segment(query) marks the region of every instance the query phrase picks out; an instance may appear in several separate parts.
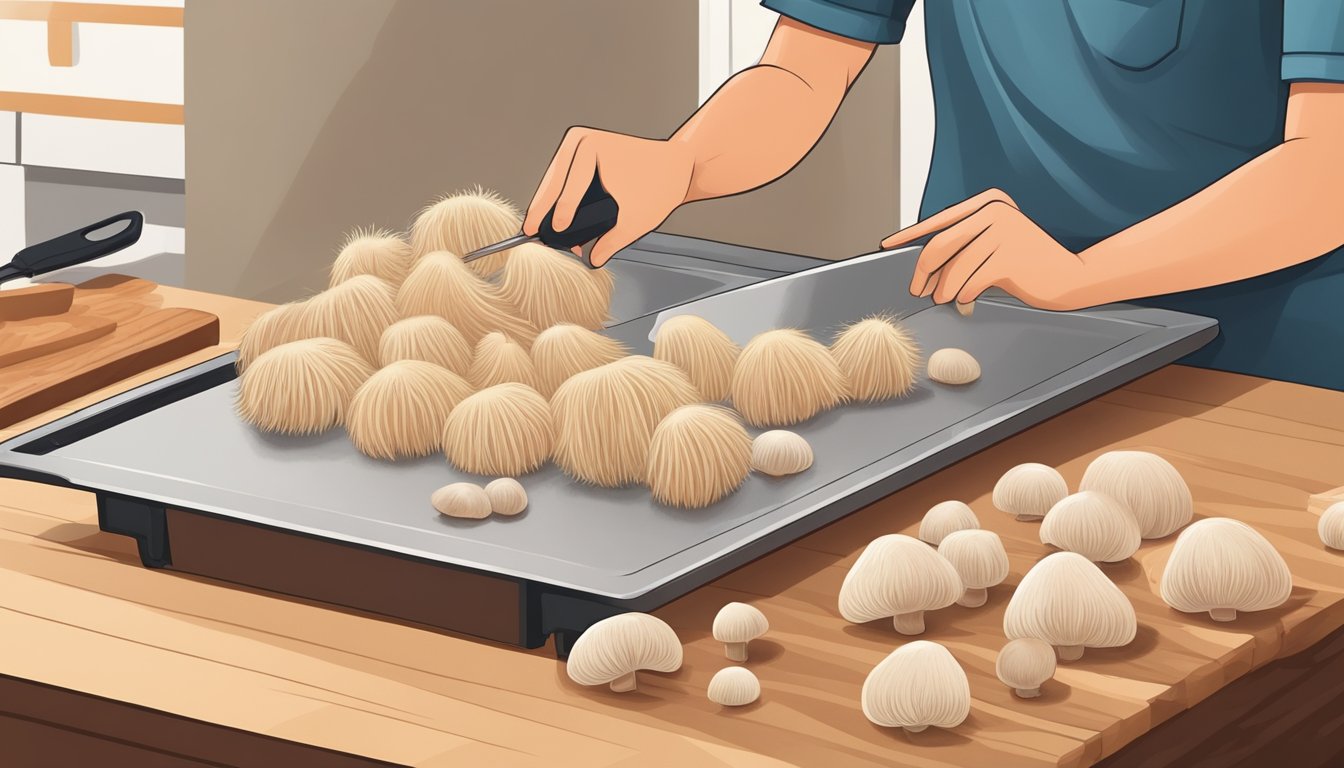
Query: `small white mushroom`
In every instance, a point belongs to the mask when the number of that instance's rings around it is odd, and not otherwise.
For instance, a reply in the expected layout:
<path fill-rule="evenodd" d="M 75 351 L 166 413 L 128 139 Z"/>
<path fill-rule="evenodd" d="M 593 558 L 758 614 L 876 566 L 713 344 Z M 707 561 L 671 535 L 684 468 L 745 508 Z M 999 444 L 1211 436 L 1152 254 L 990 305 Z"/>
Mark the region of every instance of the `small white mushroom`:
<path fill-rule="evenodd" d="M 965 590 L 956 603 L 966 607 L 980 607 L 987 601 L 987 589 L 1002 583 L 1009 573 L 1009 561 L 1001 539 L 995 532 L 983 530 L 960 530 L 947 535 L 938 547 L 938 553 L 950 562 L 959 574 Z"/>
<path fill-rule="evenodd" d="M 1056 655 L 1054 649 L 1046 642 L 1033 638 L 1020 638 L 1009 641 L 1001 650 L 996 660 L 996 673 L 1001 682 L 1013 689 L 1016 695 L 1021 698 L 1034 698 L 1040 696 L 1040 686 L 1053 677 L 1056 670 Z"/>
<path fill-rule="evenodd" d="M 918 532 L 918 538 L 937 547 L 948 534 L 956 531 L 980 528 L 980 524 L 972 509 L 962 501 L 948 500 L 937 504 L 930 508 L 922 520 Z"/>
<path fill-rule="evenodd" d="M 1325 545 L 1331 549 L 1344 550 L 1344 501 L 1333 503 L 1324 511 L 1318 523 L 1318 534 Z"/>
<path fill-rule="evenodd" d="M 737 666 L 723 668 L 712 677 L 708 686 L 707 695 L 712 702 L 725 706 L 742 706 L 750 704 L 759 699 L 761 691 L 759 680 L 750 670 Z"/>
<path fill-rule="evenodd" d="M 965 672 L 950 652 L 943 646 L 933 642 L 916 640 L 905 644 L 893 651 L 869 673 L 862 686 L 861 705 L 867 720 L 884 727 L 901 727 L 910 733 L 918 733 L 931 726 L 950 728 L 960 725 L 969 715 L 971 701 L 969 683 Z"/>
<path fill-rule="evenodd" d="M 1149 539 L 1166 537 L 1191 521 L 1193 514 L 1193 503 L 1190 489 L 1175 467 L 1158 455 L 1142 451 L 1110 451 L 1099 456 L 1090 463 L 1079 485 L 1080 490 L 1098 491 L 1109 495 L 1129 508 L 1138 522 L 1142 538 Z"/>
<path fill-rule="evenodd" d="M 771 430 L 762 433 L 753 440 L 751 464 L 755 470 L 771 476 L 782 476 L 795 474 L 806 470 L 812 465 L 814 458 L 812 449 L 806 440 L 799 434 L 785 430 Z"/>
<path fill-rule="evenodd" d="M 1052 507 L 1043 520 L 1039 530 L 1039 538 L 1042 543 L 1081 554 L 1094 562 L 1118 562 L 1133 556 L 1141 543 L 1139 523 L 1125 506 L 1108 495 L 1093 491 L 1082 491 L 1067 497 Z"/>
<path fill-rule="evenodd" d="M 626 613 L 604 619 L 590 626 L 572 646 L 566 665 L 567 675 L 576 683 L 587 686 L 608 684 L 615 693 L 636 690 L 636 672 L 641 669 L 669 673 L 680 668 L 682 661 L 682 646 L 674 631 L 665 622 L 651 615 L 639 613 Z"/>
<path fill-rule="evenodd" d="M 992 500 L 995 507 L 1006 513 L 1015 515 L 1018 521 L 1041 520 L 1053 506 L 1068 495 L 1068 486 L 1058 471 L 1047 465 L 1036 463 L 1024 463 L 1009 469 L 997 482 L 993 491 Z"/>
<path fill-rule="evenodd" d="M 480 486 L 467 482 L 458 482 L 441 487 L 431 495 L 431 504 L 436 510 L 446 516 L 471 519 L 482 519 L 491 515 L 491 505 L 490 498 Z"/>
<path fill-rule="evenodd" d="M 749 604 L 738 602 L 732 602 L 727 604 L 717 613 L 713 623 L 712 632 L 714 639 L 725 644 L 725 652 L 728 659 L 739 662 L 748 660 L 748 643 L 764 634 L 769 628 L 768 620 L 760 610 Z"/>
<path fill-rule="evenodd" d="M 895 631 L 905 635 L 918 635 L 925 630 L 924 612 L 951 606 L 963 593 L 964 589 L 959 575 L 951 563 L 921 541 L 901 534 L 890 534 L 877 538 L 869 544 L 846 575 L 839 594 L 839 611 L 848 622 L 862 623 L 892 616 Z"/>
<path fill-rule="evenodd" d="M 513 478 L 499 478 L 487 484 L 484 489 L 490 500 L 491 508 L 494 513 L 507 516 L 517 515 L 526 509 L 528 502 L 526 491 L 519 481 Z"/>
<path fill-rule="evenodd" d="M 981 372 L 979 363 L 966 351 L 955 348 L 944 348 L 936 351 L 929 357 L 926 368 L 928 376 L 933 381 L 953 385 L 963 385 L 971 383 L 980 378 Z"/>
<path fill-rule="evenodd" d="M 1137 622 L 1133 606 L 1121 590 L 1093 563 L 1082 555 L 1071 552 L 1058 552 L 1046 556 L 1026 573 L 1010 600 L 1004 618 L 1005 635 L 1010 639 L 1035 638 L 1054 646 L 1061 660 L 1069 661 L 1081 658 L 1085 647 L 1115 647 L 1127 645 L 1137 634 Z"/>
<path fill-rule="evenodd" d="M 1245 523 L 1227 518 L 1208 518 L 1193 523 L 1178 536 L 1160 580 L 1160 593 L 1163 600 L 1175 610 L 1190 613 L 1208 612 L 1214 621 L 1233 621 L 1238 613 L 1265 610 L 1282 605 L 1291 594 L 1292 578 L 1286 562 L 1263 535 Z"/>

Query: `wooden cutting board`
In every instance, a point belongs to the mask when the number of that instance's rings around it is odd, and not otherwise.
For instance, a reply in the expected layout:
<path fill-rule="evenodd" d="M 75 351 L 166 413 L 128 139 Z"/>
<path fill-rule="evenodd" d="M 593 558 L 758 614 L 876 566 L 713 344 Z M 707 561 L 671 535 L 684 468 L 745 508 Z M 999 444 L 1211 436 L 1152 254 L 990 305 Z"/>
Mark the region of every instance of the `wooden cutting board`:
<path fill-rule="evenodd" d="M 0 369 L 21 362 L 74 347 L 113 332 L 117 325 L 115 321 L 91 315 L 79 315 L 65 313 L 47 317 L 37 317 L 0 324 Z"/>
<path fill-rule="evenodd" d="M 43 316 L 55 315 L 65 312 L 71 308 L 75 290 L 73 286 L 66 284 L 45 284 L 4 291 L 0 291 L 0 322 L 18 321 Z"/>

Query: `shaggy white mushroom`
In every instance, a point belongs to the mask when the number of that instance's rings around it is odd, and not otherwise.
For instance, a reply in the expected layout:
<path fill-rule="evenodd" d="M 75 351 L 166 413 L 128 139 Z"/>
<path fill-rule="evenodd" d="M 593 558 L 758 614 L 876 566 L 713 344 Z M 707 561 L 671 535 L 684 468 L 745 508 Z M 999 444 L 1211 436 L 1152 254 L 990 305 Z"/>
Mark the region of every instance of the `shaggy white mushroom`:
<path fill-rule="evenodd" d="M 1019 638 L 1008 642 L 1001 650 L 996 661 L 996 674 L 1000 681 L 1013 690 L 1019 698 L 1034 698 L 1040 696 L 1040 686 L 1053 677 L 1056 670 L 1056 655 L 1054 649 L 1046 642 L 1033 638 Z"/>
<path fill-rule="evenodd" d="M 1042 543 L 1081 554 L 1094 562 L 1118 562 L 1133 556 L 1141 542 L 1139 525 L 1127 507 L 1106 494 L 1093 491 L 1082 491 L 1065 498 L 1051 508 L 1043 520 L 1039 530 L 1039 538 Z"/>
<path fill-rule="evenodd" d="M 727 658 L 733 661 L 744 662 L 748 659 L 748 643 L 764 634 L 769 628 L 768 620 L 760 610 L 749 604 L 738 602 L 730 602 L 717 613 L 713 623 L 712 632 L 714 639 L 725 644 L 725 653 Z"/>
<path fill-rule="evenodd" d="M 1045 557 L 1026 573 L 1009 602 L 1004 617 L 1004 633 L 1009 639 L 1036 638 L 1054 646 L 1061 660 L 1069 661 L 1081 658 L 1086 647 L 1115 647 L 1127 645 L 1137 634 L 1137 622 L 1133 606 L 1120 589 L 1093 563 L 1082 555 L 1071 552 L 1057 552 Z"/>
<path fill-rule="evenodd" d="M 712 702 L 725 706 L 744 706 L 752 703 L 759 699 L 761 691 L 760 683 L 755 674 L 746 668 L 735 666 L 722 669 L 712 677 L 708 686 L 707 695 Z"/>
<path fill-rule="evenodd" d="M 1149 539 L 1166 537 L 1191 521 L 1193 514 L 1193 502 L 1189 487 L 1174 466 L 1158 455 L 1142 451 L 1110 451 L 1099 456 L 1090 463 L 1079 485 L 1080 490 L 1106 493 L 1130 509 L 1139 525 L 1142 538 Z"/>
<path fill-rule="evenodd" d="M 1053 506 L 1068 495 L 1067 483 L 1057 470 L 1044 464 L 1034 463 L 1024 463 L 1009 469 L 997 482 L 993 491 L 992 500 L 995 507 L 1002 511 L 1015 516 L 1018 521 L 1041 520 Z"/>
<path fill-rule="evenodd" d="M 845 577 L 839 595 L 839 611 L 848 622 L 861 623 L 891 616 L 895 630 L 903 635 L 919 635 L 925 630 L 924 612 L 949 606 L 962 596 L 964 588 L 956 569 L 933 549 L 914 538 L 900 534 L 889 534 L 874 540 L 865 549 Z"/>
<path fill-rule="evenodd" d="M 1005 548 L 999 536 L 992 531 L 969 529 L 952 532 L 947 535 L 938 546 L 938 553 L 951 563 L 961 578 L 965 591 L 957 601 L 959 605 L 972 608 L 984 605 L 987 600 L 987 589 L 1002 583 L 1007 576 L 1010 568 Z"/>
<path fill-rule="evenodd" d="M 1284 559 L 1258 531 L 1242 522 L 1225 518 L 1206 518 L 1191 525 L 1178 536 L 1160 580 L 1160 593 L 1163 600 L 1176 610 L 1188 613 L 1208 612 L 1214 621 L 1233 621 L 1238 611 L 1249 612 L 1271 609 L 1283 604 L 1290 595 L 1292 587 L 1291 573 Z"/>
<path fill-rule="evenodd" d="M 636 674 L 639 669 L 670 673 L 680 668 L 682 661 L 682 646 L 675 632 L 662 620 L 648 614 L 626 613 L 604 619 L 594 624 L 582 633 L 571 649 L 566 665 L 567 675 L 576 683 L 587 686 L 608 684 L 613 692 L 627 692 L 637 688 Z"/>
<path fill-rule="evenodd" d="M 1318 523 L 1318 534 L 1325 545 L 1331 549 L 1344 550 L 1344 500 L 1333 504 L 1324 511 Z"/>
<path fill-rule="evenodd" d="M 972 509 L 962 501 L 948 500 L 937 504 L 930 508 L 922 520 L 918 532 L 918 538 L 937 547 L 948 534 L 957 531 L 980 528 L 979 522 Z"/>
<path fill-rule="evenodd" d="M 865 679 L 861 693 L 861 707 L 868 720 L 879 726 L 904 728 L 908 733 L 918 733 L 929 727 L 954 728 L 966 720 L 970 711 L 970 688 L 966 673 L 949 651 L 937 643 L 916 640 L 905 644 L 895 650 L 874 668 Z"/>

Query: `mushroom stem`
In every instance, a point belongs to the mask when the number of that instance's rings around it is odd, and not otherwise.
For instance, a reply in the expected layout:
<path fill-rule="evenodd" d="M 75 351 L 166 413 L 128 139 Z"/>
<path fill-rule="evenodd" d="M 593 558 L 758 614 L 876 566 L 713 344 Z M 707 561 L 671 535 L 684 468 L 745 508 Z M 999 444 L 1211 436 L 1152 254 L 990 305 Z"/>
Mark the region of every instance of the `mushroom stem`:
<path fill-rule="evenodd" d="M 1060 645 L 1055 647 L 1061 661 L 1074 661 L 1079 659 L 1083 656 L 1084 650 L 1084 645 Z"/>
<path fill-rule="evenodd" d="M 903 726 L 904 730 L 909 733 L 918 733 L 922 732 L 926 730 L 928 726 L 926 725 L 911 725 L 909 726 Z"/>
<path fill-rule="evenodd" d="M 893 617 L 893 626 L 898 633 L 905 635 L 917 635 L 922 634 L 925 630 L 924 616 L 922 610 L 910 613 L 902 614 L 898 614 Z"/>
<path fill-rule="evenodd" d="M 982 588 L 968 588 L 963 595 L 957 602 L 961 606 L 973 608 L 983 606 L 987 601 L 987 590 Z"/>
<path fill-rule="evenodd" d="M 1016 695 L 1020 698 L 1035 698 L 1041 695 L 1039 686 L 1035 688 L 1021 688 L 1015 689 Z"/>
<path fill-rule="evenodd" d="M 636 689 L 636 672 L 632 672 L 617 678 L 610 683 L 611 690 L 615 692 L 628 692 Z"/>
<path fill-rule="evenodd" d="M 1214 608 L 1209 611 L 1210 618 L 1215 621 L 1224 622 L 1232 621 L 1236 619 L 1236 610 L 1233 608 Z"/>
<path fill-rule="evenodd" d="M 744 662 L 748 660 L 747 642 L 730 642 L 725 644 L 726 652 L 726 657 L 730 660 L 738 662 Z"/>
<path fill-rule="evenodd" d="M 1035 522 L 1043 519 L 1043 515 L 1019 514 L 1014 518 L 1019 522 Z"/>

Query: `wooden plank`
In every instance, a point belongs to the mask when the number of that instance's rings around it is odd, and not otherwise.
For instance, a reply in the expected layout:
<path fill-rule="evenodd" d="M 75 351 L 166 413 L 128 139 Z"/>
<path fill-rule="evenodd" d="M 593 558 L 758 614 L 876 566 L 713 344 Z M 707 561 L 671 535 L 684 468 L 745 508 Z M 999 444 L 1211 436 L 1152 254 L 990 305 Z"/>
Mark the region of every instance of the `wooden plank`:
<path fill-rule="evenodd" d="M 67 20 L 49 20 L 47 23 L 48 49 L 49 64 L 53 67 L 74 67 L 74 23 Z"/>
<path fill-rule="evenodd" d="M 1327 508 L 1337 503 L 1344 502 L 1344 487 L 1339 487 L 1309 497 L 1307 508 L 1309 512 L 1317 516 L 1322 515 Z"/>
<path fill-rule="evenodd" d="M 0 369 L 20 362 L 66 350 L 109 334 L 116 328 L 116 321 L 90 315 L 77 315 L 67 314 L 51 317 L 42 317 L 0 324 Z"/>
<path fill-rule="evenodd" d="M 52 283 L 36 285 L 9 290 L 0 291 L 0 322 L 23 320 L 41 316 L 61 314 L 70 309 L 74 296 L 74 287 L 67 284 Z"/>
<path fill-rule="evenodd" d="M 70 117 L 177 125 L 184 125 L 184 106 L 180 105 L 76 96 L 0 91 L 0 111 L 55 115 Z"/>
<path fill-rule="evenodd" d="M 64 2 L 43 2 L 32 0 L 0 0 L 0 19 L 40 21 L 80 22 L 145 26 L 183 27 L 184 8 L 127 4 Z"/>

